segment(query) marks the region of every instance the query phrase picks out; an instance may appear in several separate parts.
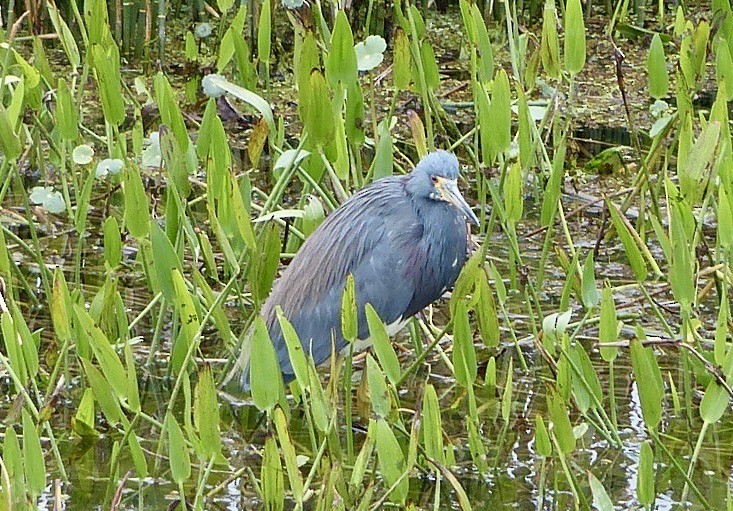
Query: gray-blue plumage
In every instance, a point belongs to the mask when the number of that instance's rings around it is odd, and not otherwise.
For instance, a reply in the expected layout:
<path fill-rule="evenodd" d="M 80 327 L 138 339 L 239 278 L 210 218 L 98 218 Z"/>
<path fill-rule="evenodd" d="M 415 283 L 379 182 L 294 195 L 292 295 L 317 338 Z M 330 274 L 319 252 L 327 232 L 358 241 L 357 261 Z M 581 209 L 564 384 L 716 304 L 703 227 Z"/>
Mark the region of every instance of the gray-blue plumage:
<path fill-rule="evenodd" d="M 370 302 L 386 325 L 409 318 L 437 299 L 454 284 L 467 256 L 467 221 L 479 223 L 459 193 L 456 184 L 459 171 L 458 161 L 450 152 L 438 151 L 425 156 L 411 173 L 404 176 L 384 178 L 359 191 L 325 219 L 306 241 L 275 285 L 261 312 L 266 322 L 286 383 L 295 377 L 276 315 L 276 306 L 280 306 L 296 330 L 306 353 L 310 353 L 317 365 L 326 361 L 332 353 L 332 334 L 335 341 L 335 348 L 338 352 L 348 344 L 342 335 L 340 321 L 341 302 L 347 276 L 352 273 L 355 279 L 360 340 L 369 337 L 364 308 Z M 247 360 L 240 381 L 244 389 L 249 388 L 249 370 Z"/>

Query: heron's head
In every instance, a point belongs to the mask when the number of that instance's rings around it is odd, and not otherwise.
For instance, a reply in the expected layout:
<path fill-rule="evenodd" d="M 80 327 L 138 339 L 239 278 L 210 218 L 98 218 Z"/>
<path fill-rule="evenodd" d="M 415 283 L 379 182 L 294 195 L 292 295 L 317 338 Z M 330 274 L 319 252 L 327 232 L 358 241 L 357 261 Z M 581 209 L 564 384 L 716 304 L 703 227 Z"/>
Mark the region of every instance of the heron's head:
<path fill-rule="evenodd" d="M 448 152 L 440 150 L 430 153 L 422 158 L 409 177 L 408 189 L 414 196 L 431 200 L 446 202 L 458 209 L 468 221 L 478 226 L 480 222 L 463 197 L 458 188 L 457 181 L 459 174 L 459 164 L 456 156 Z"/>

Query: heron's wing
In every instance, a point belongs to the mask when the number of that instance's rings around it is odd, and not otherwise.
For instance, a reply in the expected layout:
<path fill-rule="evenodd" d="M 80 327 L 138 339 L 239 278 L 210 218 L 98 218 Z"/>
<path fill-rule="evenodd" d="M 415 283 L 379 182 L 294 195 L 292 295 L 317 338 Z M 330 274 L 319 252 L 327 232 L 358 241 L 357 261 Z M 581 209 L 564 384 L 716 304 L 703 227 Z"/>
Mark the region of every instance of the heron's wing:
<path fill-rule="evenodd" d="M 413 298 L 415 282 L 408 282 L 406 268 L 410 260 L 417 258 L 423 227 L 406 196 L 402 180 L 394 177 L 359 192 L 340 209 L 335 212 L 310 236 L 277 283 L 263 309 L 285 378 L 293 372 L 285 344 L 273 310 L 279 305 L 296 330 L 307 353 L 311 353 L 316 365 L 324 362 L 331 355 L 333 347 L 339 352 L 346 344 L 341 332 L 340 317 L 342 296 L 347 276 L 352 273 L 355 279 L 359 316 L 359 338 L 368 337 L 368 329 L 364 314 L 365 303 L 371 303 L 384 322 L 388 324 L 403 318 Z"/>

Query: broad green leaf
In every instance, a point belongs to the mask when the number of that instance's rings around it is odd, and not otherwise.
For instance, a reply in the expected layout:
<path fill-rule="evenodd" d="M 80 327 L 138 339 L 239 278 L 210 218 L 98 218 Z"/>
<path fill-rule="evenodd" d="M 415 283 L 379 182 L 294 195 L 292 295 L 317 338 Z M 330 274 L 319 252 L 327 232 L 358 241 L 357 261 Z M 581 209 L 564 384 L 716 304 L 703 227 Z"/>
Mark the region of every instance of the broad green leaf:
<path fill-rule="evenodd" d="M 315 69 L 321 69 L 321 54 L 314 35 L 312 31 L 306 31 L 299 52 L 296 51 L 294 58 L 294 69 L 296 73 L 297 84 L 299 93 L 303 93 L 303 89 L 307 88 L 311 72 Z M 303 100 L 299 95 L 299 101 Z"/>
<path fill-rule="evenodd" d="M 565 9 L 564 30 L 565 40 L 564 44 L 565 66 L 568 72 L 573 76 L 578 74 L 584 68 L 586 57 L 586 35 L 583 12 L 580 0 L 568 0 Z"/>
<path fill-rule="evenodd" d="M 500 69 L 494 79 L 490 103 L 488 112 L 489 130 L 491 134 L 490 141 L 490 149 L 493 157 L 508 150 L 511 142 L 511 96 L 508 76 L 505 70 Z"/>
<path fill-rule="evenodd" d="M 562 397 L 554 390 L 547 394 L 548 411 L 553 425 L 553 433 L 560 449 L 566 455 L 575 450 L 575 438 L 570 421 L 569 415 Z"/>
<path fill-rule="evenodd" d="M 20 155 L 22 151 L 22 146 L 19 138 L 14 129 L 13 123 L 8 115 L 8 111 L 0 103 L 0 152 L 9 160 L 16 160 Z"/>
<path fill-rule="evenodd" d="M 535 417 L 535 444 L 537 453 L 546 458 L 552 454 L 552 444 L 545 423 L 541 414 L 537 414 Z"/>
<path fill-rule="evenodd" d="M 75 303 L 73 306 L 77 321 L 84 331 L 90 343 L 93 353 L 99 364 L 106 379 L 115 391 L 117 395 L 122 398 L 127 398 L 128 394 L 127 378 L 125 370 L 118 355 L 113 349 L 109 341 L 100 328 L 96 326 L 93 319 L 84 307 Z"/>
<path fill-rule="evenodd" d="M 123 422 L 125 418 L 120 406 L 119 400 L 111 386 L 107 381 L 99 370 L 87 359 L 81 358 L 82 364 L 95 398 L 99 405 L 108 422 L 115 424 L 119 422 Z"/>
<path fill-rule="evenodd" d="M 412 63 L 411 56 L 409 39 L 402 28 L 397 28 L 395 31 L 393 55 L 393 72 L 392 72 L 395 90 L 399 91 L 406 90 L 410 84 L 411 78 L 411 67 Z"/>
<path fill-rule="evenodd" d="M 673 34 L 675 38 L 680 37 L 683 33 L 685 29 L 686 21 L 685 14 L 683 9 L 683 5 L 678 5 L 675 11 L 675 16 Z"/>
<path fill-rule="evenodd" d="M 264 320 L 261 316 L 257 316 L 254 323 L 252 338 L 252 353 L 250 363 L 250 384 L 252 397 L 256 407 L 262 411 L 271 411 L 277 402 L 281 391 L 282 385 L 280 366 Z"/>
<path fill-rule="evenodd" d="M 693 70 L 696 76 L 700 76 L 705 72 L 708 42 L 711 29 L 710 24 L 703 19 L 698 25 L 694 33 L 690 63 Z"/>
<path fill-rule="evenodd" d="M 656 33 L 653 38 L 647 59 L 647 70 L 649 77 L 649 88 L 650 94 L 653 98 L 658 99 L 666 97 L 669 86 L 669 74 L 667 69 L 664 48 L 660 35 Z"/>
<path fill-rule="evenodd" d="M 83 3 L 86 28 L 90 45 L 99 44 L 105 44 L 111 39 L 111 35 L 106 3 L 102 0 L 85 0 Z"/>
<path fill-rule="evenodd" d="M 400 365 L 398 358 L 390 341 L 385 325 L 371 304 L 367 303 L 365 307 L 365 313 L 368 325 L 373 348 L 381 366 L 390 382 L 395 386 L 400 379 L 401 375 Z"/>
<path fill-rule="evenodd" d="M 618 323 L 612 287 L 607 283 L 604 287 L 602 294 L 600 315 L 599 332 L 600 354 L 604 361 L 610 362 L 616 358 L 618 351 L 618 347 L 604 347 L 603 345 L 607 343 L 615 343 L 618 339 Z"/>
<path fill-rule="evenodd" d="M 335 133 L 332 141 L 331 148 L 334 154 L 329 158 L 332 162 L 332 166 L 337 178 L 344 181 L 348 180 L 350 173 L 350 165 L 345 128 L 345 122 L 340 112 L 334 116 L 335 124 Z"/>
<path fill-rule="evenodd" d="M 7 357 L 11 368 L 18 378 L 23 386 L 27 384 L 28 380 L 28 376 L 22 350 L 21 342 L 16 331 L 14 322 L 10 313 L 3 311 L 0 317 L 0 322 L 2 329 L 2 335 L 7 353 Z"/>
<path fill-rule="evenodd" d="M 371 355 L 367 353 L 367 378 L 368 382 L 372 408 L 374 413 L 377 418 L 385 418 L 389 417 L 391 410 L 391 396 L 383 375 L 381 369 Z"/>
<path fill-rule="evenodd" d="M 494 76 L 494 59 L 492 47 L 485 21 L 483 16 L 477 4 L 473 3 L 471 7 L 472 28 L 476 36 L 476 42 L 480 56 L 479 65 L 479 71 L 482 81 L 486 83 Z"/>
<path fill-rule="evenodd" d="M 194 423 L 198 432 L 204 452 L 209 459 L 217 455 L 221 452 L 221 437 L 219 427 L 220 419 L 217 398 L 217 392 L 211 368 L 207 363 L 198 373 L 198 381 L 195 388 L 195 394 L 193 411 Z"/>
<path fill-rule="evenodd" d="M 148 472 L 147 461 L 134 431 L 131 431 L 127 438 L 131 457 L 138 477 L 142 479 L 147 478 Z"/>
<path fill-rule="evenodd" d="M 225 13 L 230 10 L 233 6 L 234 4 L 234 0 L 217 0 L 217 5 L 219 9 L 220 12 Z"/>
<path fill-rule="evenodd" d="M 78 111 L 74 104 L 67 82 L 63 78 L 59 78 L 56 94 L 57 100 L 56 117 L 59 133 L 64 140 L 71 141 L 78 139 Z"/>
<path fill-rule="evenodd" d="M 678 167 L 679 186 L 682 194 L 691 204 L 696 205 L 702 200 L 707 191 L 710 174 L 708 167 L 713 161 L 715 156 L 721 129 L 720 122 L 709 122 L 690 150 L 685 163 Z"/>
<path fill-rule="evenodd" d="M 662 406 L 662 400 L 664 391 L 660 373 L 653 350 L 650 348 L 644 348 L 641 342 L 637 340 L 632 340 L 630 345 L 632 365 L 641 404 L 643 418 L 647 427 L 651 430 L 656 430 L 661 420 Z"/>
<path fill-rule="evenodd" d="M 470 44 L 477 45 L 477 36 L 475 31 L 476 29 L 473 20 L 471 9 L 472 4 L 465 0 L 459 0 L 459 6 L 464 27 L 467 39 Z"/>
<path fill-rule="evenodd" d="M 284 482 L 282 466 L 275 438 L 269 435 L 265 440 L 264 450 L 262 460 L 260 482 L 264 504 L 264 509 L 272 511 L 282 511 L 284 507 Z"/>
<path fill-rule="evenodd" d="M 349 483 L 350 488 L 358 489 L 362 488 L 362 486 L 366 472 L 371 463 L 372 456 L 375 444 L 375 435 L 376 423 L 374 419 L 370 419 L 366 437 L 352 469 L 351 476 Z"/>
<path fill-rule="evenodd" d="M 352 146 L 361 146 L 365 141 L 364 125 L 365 119 L 364 99 L 362 90 L 358 82 L 351 85 L 347 90 L 346 106 L 345 113 L 345 130 L 346 138 Z"/>
<path fill-rule="evenodd" d="M 19 489 L 24 488 L 25 483 L 24 478 L 23 462 L 24 458 L 22 454 L 17 434 L 13 426 L 9 424 L 4 430 L 5 438 L 3 444 L 2 458 L 4 463 L 7 476 L 10 481 L 10 487 Z M 9 505 L 6 509 L 9 511 L 13 509 Z M 3 483 L 4 492 L 7 484 Z"/>
<path fill-rule="evenodd" d="M 650 506 L 655 502 L 655 483 L 654 456 L 650 441 L 642 442 L 640 449 L 638 474 L 637 477 L 637 497 L 641 505 Z"/>
<path fill-rule="evenodd" d="M 704 422 L 711 424 L 718 422 L 725 412 L 728 406 L 729 400 L 729 396 L 724 387 L 718 384 L 715 380 L 711 380 L 707 387 L 705 394 L 700 403 L 700 415 Z"/>
<path fill-rule="evenodd" d="M 116 126 L 122 124 L 126 116 L 124 99 L 122 95 L 120 68 L 120 57 L 118 48 L 113 40 L 104 46 L 100 45 L 93 45 L 91 49 L 92 59 L 96 72 L 99 94 L 105 121 Z"/>
<path fill-rule="evenodd" d="M 594 508 L 600 511 L 614 511 L 615 508 L 613 503 L 602 484 L 591 471 L 587 471 L 588 478 L 593 498 Z"/>
<path fill-rule="evenodd" d="M 373 164 L 373 178 L 376 180 L 393 174 L 393 165 L 394 161 L 393 154 L 393 146 L 390 131 L 390 119 L 383 119 L 379 124 L 377 129 L 379 137 Z"/>
<path fill-rule="evenodd" d="M 348 19 L 344 10 L 341 10 L 337 13 L 331 38 L 331 42 L 326 61 L 326 76 L 331 86 L 335 86 L 339 81 L 348 86 L 357 81 L 358 77 L 357 62 L 357 56 L 354 49 L 354 41 L 353 34 Z"/>
<path fill-rule="evenodd" d="M 557 14 L 554 0 L 545 0 L 543 12 L 543 19 L 540 52 L 543 67 L 547 75 L 557 80 L 561 75 L 561 70 L 559 44 L 559 40 L 557 30 Z"/>
<path fill-rule="evenodd" d="M 27 370 L 27 377 L 33 379 L 37 376 L 39 367 L 38 352 L 40 342 L 40 338 L 39 334 L 31 332 L 25 319 L 25 309 L 21 310 L 17 302 L 13 301 L 9 303 L 14 326 L 17 333 L 17 338 L 20 345 L 19 347 L 23 354 L 23 361 Z"/>
<path fill-rule="evenodd" d="M 172 274 L 174 267 L 182 272 L 182 264 L 169 238 L 156 222 L 152 222 L 152 231 L 151 236 L 153 256 L 153 262 L 159 285 L 164 296 L 169 303 L 175 303 L 176 297 Z"/>
<path fill-rule="evenodd" d="M 185 55 L 186 59 L 193 62 L 198 58 L 198 45 L 192 32 L 189 29 L 186 33 L 184 38 L 185 42 Z M 219 61 L 223 60 L 221 56 L 224 51 L 224 41 L 229 35 L 229 40 L 231 40 L 230 28 L 223 38 L 220 48 Z M 229 59 L 233 53 L 233 47 L 230 41 L 230 44 L 226 46 L 230 49 Z M 217 65 L 217 70 L 222 70 L 221 66 Z"/>
<path fill-rule="evenodd" d="M 162 121 L 172 132 L 177 144 L 177 149 L 183 154 L 187 152 L 189 145 L 189 137 L 179 105 L 179 101 L 176 96 L 166 76 L 162 73 L 158 73 L 155 78 L 155 97 L 159 108 Z"/>
<path fill-rule="evenodd" d="M 256 303 L 262 303 L 270 293 L 273 281 L 276 275 L 280 257 L 281 241 L 279 228 L 275 222 L 269 222 L 264 231 L 260 237 L 251 268 L 250 277 L 250 285 L 252 293 Z"/>
<path fill-rule="evenodd" d="M 94 395 L 91 388 L 86 388 L 80 402 L 76 413 L 71 419 L 72 430 L 78 435 L 83 438 L 96 438 L 100 435 L 95 429 L 95 416 Z"/>
<path fill-rule="evenodd" d="M 143 185 L 139 169 L 135 166 L 127 166 L 123 173 L 123 186 L 125 207 L 124 212 L 124 222 L 131 235 L 138 241 L 147 237 L 150 232 L 151 219 L 148 198 Z"/>
<path fill-rule="evenodd" d="M 440 407 L 436 392 L 432 384 L 427 384 L 423 397 L 422 420 L 421 433 L 422 431 L 425 450 L 426 455 L 442 465 L 444 462 L 442 424 L 440 411 Z"/>
<path fill-rule="evenodd" d="M 326 401 L 321 383 L 318 375 L 316 372 L 315 366 L 312 362 L 308 364 L 309 381 L 310 380 L 309 386 L 311 391 L 311 411 L 313 415 L 313 421 L 317 429 L 322 432 L 326 432 L 328 430 L 331 413 L 331 409 Z"/>
<path fill-rule="evenodd" d="M 672 259 L 669 274 L 669 280 L 674 297 L 680 304 L 683 311 L 689 311 L 695 299 L 695 275 L 691 251 L 690 241 L 685 224 L 684 212 L 680 210 L 681 203 L 671 208 L 670 231 L 670 239 L 672 246 Z"/>
<path fill-rule="evenodd" d="M 495 155 L 492 149 L 493 145 L 492 138 L 493 135 L 491 131 L 492 123 L 490 116 L 490 104 L 488 94 L 483 86 L 478 80 L 473 80 L 473 95 L 475 103 L 476 113 L 478 119 L 482 162 L 486 165 L 492 165 L 494 160 Z"/>
<path fill-rule="evenodd" d="M 425 82 L 429 90 L 436 90 L 440 85 L 440 79 L 438 65 L 433 48 L 429 41 L 424 40 L 420 48 L 422 62 Z M 414 82 L 419 83 L 417 79 Z"/>
<path fill-rule="evenodd" d="M 332 141 L 335 131 L 335 122 L 333 110 L 331 104 L 331 95 L 325 79 L 319 69 L 313 69 L 310 73 L 307 86 L 300 91 L 301 102 L 299 106 L 299 113 L 312 140 L 317 146 L 324 146 Z"/>
<path fill-rule="evenodd" d="M 477 417 L 472 417 L 470 412 L 465 418 L 466 428 L 468 438 L 469 450 L 476 470 L 481 474 L 487 474 L 489 469 L 487 461 L 487 443 L 484 434 L 480 431 Z M 469 408 L 475 408 L 475 404 L 469 404 Z M 472 394 L 469 394 L 469 400 L 472 400 Z M 445 454 L 442 458 L 448 458 Z"/>
<path fill-rule="evenodd" d="M 33 500 L 41 494 L 45 488 L 46 482 L 46 469 L 42 450 L 36 426 L 29 412 L 24 408 L 22 411 L 23 433 L 23 454 L 27 486 L 28 490 L 31 495 Z"/>
<path fill-rule="evenodd" d="M 727 102 L 733 100 L 733 61 L 728 44 L 721 39 L 720 38 L 716 48 L 716 58 L 715 62 L 716 72 L 716 80 L 719 87 L 723 84 L 725 84 L 726 97 Z"/>
<path fill-rule="evenodd" d="M 465 300 L 458 300 L 453 313 L 454 321 L 454 342 L 453 357 L 454 375 L 458 383 L 465 387 L 471 386 L 475 380 L 477 375 L 477 368 L 475 348 L 473 342 L 473 336 L 469 324 L 468 315 Z"/>
<path fill-rule="evenodd" d="M 252 251 L 256 250 L 257 245 L 251 218 L 249 211 L 242 195 L 240 187 L 237 184 L 233 175 L 228 174 L 228 182 L 225 187 L 228 195 L 228 202 L 230 209 L 236 223 L 237 232 L 244 242 L 245 246 Z M 278 241 L 277 245 L 279 257 L 279 229 L 275 228 L 269 228 L 264 238 L 268 243 L 268 249 L 272 241 L 271 236 L 275 235 Z M 266 287 L 268 292 L 272 280 L 261 283 Z M 270 275 L 266 271 L 265 275 Z"/>
<path fill-rule="evenodd" d="M 17 51 L 13 48 L 12 54 L 16 64 L 21 68 L 23 76 L 23 85 L 29 92 L 34 89 L 39 85 L 41 77 L 39 70 L 33 66 Z"/>
<path fill-rule="evenodd" d="M 377 455 L 380 470 L 388 487 L 394 486 L 406 470 L 404 454 L 389 424 L 383 419 L 378 419 L 375 423 Z M 389 499 L 396 504 L 401 504 L 405 501 L 409 487 L 409 480 L 403 477 L 400 482 L 396 487 L 394 491 L 390 494 Z"/>
<path fill-rule="evenodd" d="M 489 285 L 485 269 L 482 267 L 477 270 L 476 285 L 476 291 L 479 296 L 478 301 L 475 308 L 475 312 L 481 339 L 485 346 L 492 348 L 499 345 L 500 337 L 500 331 L 499 316 L 497 310 L 493 293 Z"/>
<path fill-rule="evenodd" d="M 417 5 L 411 4 L 409 7 L 409 11 L 408 15 L 414 20 L 415 28 L 415 34 L 408 33 L 408 35 L 414 35 L 418 40 L 422 40 L 424 37 L 426 28 L 425 27 L 425 23 L 420 11 Z"/>
<path fill-rule="evenodd" d="M 276 311 L 281 330 L 289 355 L 290 362 L 292 366 L 297 380 L 301 388 L 305 389 L 309 387 L 308 363 L 301 343 L 295 330 L 291 323 L 284 315 L 280 306 L 277 306 Z"/>
<path fill-rule="evenodd" d="M 521 220 L 523 212 L 523 203 L 524 195 L 522 169 L 518 161 L 514 161 L 509 165 L 504 182 L 503 190 L 505 205 L 506 219 L 512 223 L 516 223 Z"/>
<path fill-rule="evenodd" d="M 114 216 L 110 216 L 105 221 L 103 226 L 104 236 L 104 249 L 105 259 L 110 268 L 115 269 L 119 266 L 122 258 L 122 244 L 119 224 Z"/>
<path fill-rule="evenodd" d="M 293 498 L 296 503 L 301 503 L 303 498 L 303 480 L 298 466 L 298 462 L 295 449 L 291 439 L 287 424 L 287 420 L 284 413 L 280 407 L 275 407 L 273 415 L 273 422 L 275 426 L 278 440 L 287 472 L 290 488 L 293 494 Z"/>
<path fill-rule="evenodd" d="M 76 68 L 80 66 L 81 60 L 75 37 L 60 14 L 56 6 L 52 3 L 46 3 L 46 7 L 55 31 L 59 37 L 63 48 L 72 67 Z"/>
<path fill-rule="evenodd" d="M 582 344 L 578 343 L 572 348 L 570 354 L 575 366 L 580 372 L 580 374 L 573 374 L 573 388 L 579 407 L 584 414 L 590 408 L 595 407 L 597 402 L 602 402 L 603 396 L 602 388 L 595 369 L 589 357 Z M 584 405 L 579 404 L 581 400 L 587 401 Z M 591 399 L 594 395 L 595 399 Z M 582 398 L 579 396 L 586 396 Z"/>
<path fill-rule="evenodd" d="M 262 0 L 259 22 L 257 25 L 257 39 L 258 59 L 265 64 L 269 64 L 271 49 L 271 35 L 272 27 L 271 4 L 270 0 Z"/>
<path fill-rule="evenodd" d="M 637 281 L 645 281 L 647 274 L 647 267 L 643 256 L 635 240 L 640 239 L 626 218 L 621 213 L 613 203 L 609 199 L 607 206 L 611 214 L 611 218 L 615 229 L 621 240 Z"/>
<path fill-rule="evenodd" d="M 171 477 L 177 484 L 181 484 L 189 479 L 191 475 L 191 466 L 189 452 L 180 426 L 172 414 L 169 411 L 166 417 L 166 427 L 168 435 L 169 447 L 169 463 L 171 470 Z"/>

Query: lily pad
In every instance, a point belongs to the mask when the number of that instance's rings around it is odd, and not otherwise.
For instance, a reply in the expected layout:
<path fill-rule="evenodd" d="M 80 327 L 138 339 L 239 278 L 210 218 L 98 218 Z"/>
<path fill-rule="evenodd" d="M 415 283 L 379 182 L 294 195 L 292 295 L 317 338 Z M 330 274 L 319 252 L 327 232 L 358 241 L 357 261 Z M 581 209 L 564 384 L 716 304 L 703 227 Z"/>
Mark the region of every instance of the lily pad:
<path fill-rule="evenodd" d="M 203 91 L 208 97 L 212 97 L 217 98 L 225 94 L 225 89 L 216 84 L 216 80 L 225 80 L 224 76 L 217 74 L 210 74 L 203 77 L 201 83 Z"/>
<path fill-rule="evenodd" d="M 30 198 L 31 202 L 34 204 L 40 205 L 49 212 L 55 214 L 63 213 L 66 209 L 65 201 L 61 193 L 52 187 L 35 187 L 31 189 Z"/>
<path fill-rule="evenodd" d="M 86 144 L 82 144 L 74 148 L 72 155 L 73 160 L 75 164 L 81 165 L 85 165 L 91 162 L 93 158 L 94 154 L 93 148 Z"/>
<path fill-rule="evenodd" d="M 663 114 L 669 110 L 669 105 L 666 101 L 660 100 L 656 100 L 650 107 L 650 113 L 655 117 L 659 118 Z"/>
<path fill-rule="evenodd" d="M 299 8 L 305 3 L 304 0 L 282 0 L 282 5 L 287 8 L 290 9 L 295 9 Z"/>
<path fill-rule="evenodd" d="M 102 160 L 98 162 L 95 174 L 95 177 L 99 179 L 103 179 L 110 175 L 115 175 L 119 173 L 123 167 L 124 163 L 121 159 L 112 159 L 108 158 Z"/>
<path fill-rule="evenodd" d="M 203 22 L 196 25 L 194 29 L 194 33 L 197 38 L 202 39 L 206 38 L 211 35 L 213 29 L 211 24 Z"/>
<path fill-rule="evenodd" d="M 383 54 L 387 46 L 385 41 L 381 36 L 375 35 L 370 35 L 362 42 L 356 44 L 354 48 L 357 56 L 358 69 L 361 71 L 368 71 L 373 69 L 380 65 L 384 58 Z"/>

